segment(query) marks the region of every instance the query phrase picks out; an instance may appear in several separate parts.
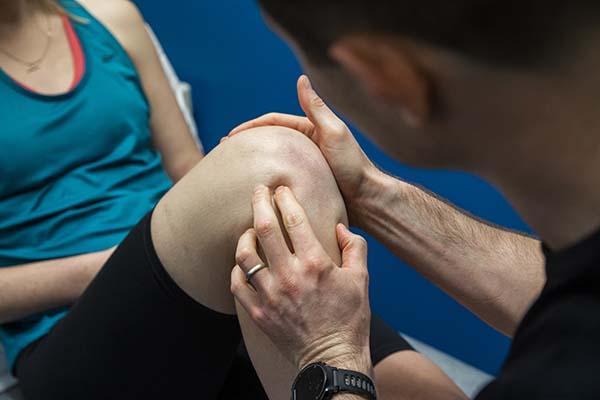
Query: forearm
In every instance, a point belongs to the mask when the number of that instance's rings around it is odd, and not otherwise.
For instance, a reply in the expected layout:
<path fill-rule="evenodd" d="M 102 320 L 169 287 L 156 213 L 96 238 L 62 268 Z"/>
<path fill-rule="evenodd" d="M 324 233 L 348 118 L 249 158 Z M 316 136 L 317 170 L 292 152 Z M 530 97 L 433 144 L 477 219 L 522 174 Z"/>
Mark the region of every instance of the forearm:
<path fill-rule="evenodd" d="M 101 265 L 94 253 L 77 256 L 33 263 L 16 266 L 0 268 L 0 323 L 15 321 L 33 314 L 54 308 L 72 304 L 83 292 Z"/>
<path fill-rule="evenodd" d="M 357 225 L 383 243 L 400 258 L 491 325 L 505 334 L 512 335 L 518 324 L 531 303 L 538 295 L 545 280 L 542 255 L 539 242 L 528 237 L 490 226 L 471 217 L 418 188 L 379 172 L 375 172 L 368 178 L 374 182 L 368 185 L 373 190 L 358 207 L 353 207 L 357 212 L 353 219 Z"/>

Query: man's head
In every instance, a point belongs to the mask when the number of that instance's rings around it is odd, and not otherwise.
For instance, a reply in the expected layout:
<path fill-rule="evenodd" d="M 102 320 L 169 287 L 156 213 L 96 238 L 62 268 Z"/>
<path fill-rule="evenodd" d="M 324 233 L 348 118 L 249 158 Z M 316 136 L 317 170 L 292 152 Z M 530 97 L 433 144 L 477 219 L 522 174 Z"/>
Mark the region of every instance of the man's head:
<path fill-rule="evenodd" d="M 600 20 L 600 1 L 531 0 L 511 1 L 489 0 L 285 0 L 259 0 L 268 18 L 293 46 L 321 94 L 388 152 L 403 161 L 424 166 L 463 168 L 482 172 L 495 157 L 509 163 L 545 138 L 560 137 L 566 128 L 575 128 L 574 121 L 597 113 L 590 105 L 600 86 L 593 75 L 582 79 L 587 72 L 592 74 L 598 60 L 590 49 L 597 33 L 595 27 Z M 600 127 L 600 120 L 594 120 L 595 127 Z"/>

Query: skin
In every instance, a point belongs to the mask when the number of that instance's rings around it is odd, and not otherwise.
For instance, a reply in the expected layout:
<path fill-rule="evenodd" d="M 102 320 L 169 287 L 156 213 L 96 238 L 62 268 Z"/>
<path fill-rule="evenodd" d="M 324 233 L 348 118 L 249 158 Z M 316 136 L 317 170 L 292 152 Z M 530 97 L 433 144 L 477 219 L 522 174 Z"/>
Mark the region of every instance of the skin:
<path fill-rule="evenodd" d="M 144 90 L 152 107 L 151 122 L 153 144 L 162 156 L 163 167 L 175 183 L 203 157 L 195 144 L 175 99 L 152 43 L 146 32 L 142 17 L 131 2 L 116 0 L 106 1 L 86 0 L 80 2 L 112 32 L 129 54 L 139 72 Z M 50 14 L 37 8 L 30 1 L 0 1 L 0 46 L 25 60 L 35 60 L 44 49 L 43 33 L 47 27 L 51 27 L 52 41 L 47 57 L 39 70 L 31 74 L 27 73 L 22 65 L 0 54 L 0 65 L 7 74 L 40 93 L 57 94 L 65 92 L 71 85 L 74 73 L 71 53 L 67 38 L 58 15 Z M 37 262 L 23 265 L 0 268 L 0 322 L 14 321 L 35 313 L 56 307 L 72 304 L 81 294 L 115 249 L 111 249 L 77 256 Z"/>
<path fill-rule="evenodd" d="M 584 37 L 565 37 L 569 51 L 555 52 L 546 68 L 498 68 L 447 49 L 440 49 L 399 36 L 358 32 L 338 39 L 328 51 L 337 64 L 333 66 L 312 65 L 291 37 L 287 38 L 325 98 L 346 115 L 393 157 L 417 166 L 458 169 L 482 175 L 501 189 L 529 224 L 539 233 L 552 250 L 565 249 L 593 232 L 599 225 L 600 189 L 597 184 L 600 173 L 600 140 L 594 132 L 600 125 L 597 109 L 597 57 L 592 47 L 597 33 L 593 29 Z M 266 124 L 297 126 L 317 143 L 328 160 L 357 224 L 372 232 L 402 257 L 414 261 L 415 267 L 481 315 L 511 333 L 524 310 L 536 298 L 544 278 L 536 242 L 489 229 L 412 190 L 405 191 L 406 185 L 374 171 L 341 124 L 333 118 L 322 116 L 328 109 L 304 78 L 299 83 L 301 104 L 312 127 L 303 119 L 272 115 L 250 126 Z M 330 361 L 334 366 L 370 371 L 364 356 L 366 327 L 344 318 L 353 308 L 336 309 L 324 327 L 321 317 L 302 310 L 316 296 L 326 304 L 342 295 L 354 305 L 365 301 L 366 274 L 351 273 L 366 262 L 364 254 L 342 268 L 353 285 L 332 274 L 329 260 L 301 260 L 300 266 L 254 276 L 253 285 L 259 288 L 255 296 L 234 273 L 234 293 L 288 359 L 295 360 L 302 356 L 299 366 L 318 361 L 332 349 L 342 356 Z M 334 327 L 340 332 L 325 343 L 309 343 L 287 339 L 313 332 L 326 332 Z M 308 251 L 317 251 L 320 245 L 309 234 L 297 238 Z M 488 303 L 477 305 L 478 297 L 469 298 L 469 294 L 493 293 L 501 289 Z M 264 253 L 284 251 L 281 245 L 259 241 Z M 493 260 L 487 267 L 479 262 L 507 256 L 515 265 Z M 432 250 L 433 255 L 420 256 L 417 250 Z M 442 262 L 451 274 L 431 264 Z M 350 395 L 339 395 L 335 398 L 360 399 Z M 463 280 L 477 289 L 465 290 Z M 492 285 L 485 285 L 486 275 L 492 278 Z M 325 292 L 318 287 L 322 285 L 333 289 Z M 319 286 L 309 283 L 319 277 Z M 432 93 L 438 94 L 436 108 Z M 500 309 L 505 315 L 492 315 Z M 299 282 L 290 288 L 288 281 Z M 276 295 L 278 302 L 268 301 Z M 305 231 L 311 230 L 307 220 Z M 286 304 L 299 305 L 293 309 Z"/>
<path fill-rule="evenodd" d="M 55 260 L 51 260 L 10 267 L 1 267 L 0 272 L 0 324 L 18 320 L 41 311 L 72 304 L 78 299 L 102 266 L 113 252 L 114 248 L 103 251 L 79 255 Z"/>
<path fill-rule="evenodd" d="M 345 206 L 332 174 L 318 148 L 305 136 L 287 128 L 262 127 L 243 132 L 215 149 L 165 196 L 158 205 L 152 219 L 152 238 L 163 265 L 179 286 L 198 302 L 214 310 L 229 314 L 237 313 L 248 350 L 270 399 L 285 399 L 289 397 L 291 384 L 298 371 L 298 363 L 283 357 L 272 341 L 268 339 L 253 320 L 257 316 L 235 303 L 230 291 L 231 284 L 237 290 L 230 278 L 234 263 L 245 265 L 249 269 L 260 262 L 252 245 L 256 238 L 268 238 L 289 220 L 279 218 L 272 208 L 266 207 L 274 189 L 283 184 L 292 189 L 296 197 L 303 205 L 305 214 L 316 226 L 314 233 L 321 244 L 322 255 L 328 258 L 331 266 L 340 265 L 342 246 L 337 237 L 336 226 L 339 222 L 347 224 Z M 437 380 L 426 374 L 426 378 L 405 386 L 399 395 L 407 397 L 419 387 L 424 387 L 423 398 L 431 398 L 434 392 L 429 391 L 433 384 L 440 381 L 453 391 L 460 393 L 454 384 L 426 358 L 409 352 L 400 352 L 390 356 L 375 367 L 375 374 L 381 374 L 380 390 L 384 394 L 395 382 L 386 376 L 406 359 L 412 359 L 414 371 L 432 371 Z M 264 259 L 271 265 L 278 263 L 267 253 Z M 286 235 L 280 233 L 277 237 L 279 245 L 284 244 Z M 237 267 L 238 276 L 244 287 L 249 287 Z M 322 314 L 315 304 L 311 312 L 316 315 Z M 245 231 L 245 241 L 238 244 L 238 239 Z M 258 208 L 262 210 L 263 214 L 252 212 Z M 256 186 L 262 188 L 254 194 Z M 370 357 L 367 349 L 364 357 Z"/>
<path fill-rule="evenodd" d="M 253 224 L 250 200 L 254 184 L 260 183 L 273 186 L 283 182 L 294 188 L 307 211 L 314 219 L 323 222 L 323 229 L 316 232 L 333 260 L 339 263 L 340 253 L 335 234 L 335 223 L 347 221 L 344 205 L 328 166 L 318 150 L 310 141 L 288 130 L 257 129 L 253 134 L 221 147 L 210 157 L 182 179 L 200 157 L 182 120 L 181 116 L 142 24 L 143 20 L 131 3 L 122 1 L 86 1 L 80 2 L 107 26 L 128 52 L 135 64 L 152 107 L 152 123 L 153 142 L 162 155 L 165 168 L 175 182 L 180 182 L 159 204 L 152 222 L 155 246 L 168 271 L 192 297 L 212 309 L 226 313 L 235 313 L 236 309 L 230 290 L 230 275 L 238 236 Z M 101 252 L 0 269 L 1 322 L 11 321 L 57 306 L 72 304 L 82 293 L 114 249 Z M 292 380 L 297 372 L 297 367 L 281 356 L 244 312 L 239 315 L 247 346 L 257 367 L 262 372 L 264 384 L 272 399 L 287 398 Z M 18 65 L 4 65 L 8 60 L 0 60 L 8 73 L 36 90 L 45 93 L 62 93 L 70 85 L 73 73 L 66 39 L 62 33 L 53 40 L 53 51 L 36 76 L 24 75 Z M 425 378 L 415 380 L 414 385 L 406 385 L 401 392 L 411 396 L 419 387 L 434 388 L 431 376 L 438 376 L 443 384 L 458 391 L 452 382 L 426 358 L 413 352 L 402 352 L 391 355 L 377 365 L 374 373 L 381 377 L 378 386 L 380 393 L 391 393 L 390 388 L 397 384 L 389 373 L 410 360 L 413 373 L 419 372 Z M 40 41 L 35 26 L 49 20 L 59 27 L 57 17 L 30 10 L 25 2 L 3 3 L 11 30 L 6 28 L 6 46 L 25 49 L 24 58 L 35 58 L 37 47 L 23 44 Z M 197 260 L 215 260 L 199 266 Z M 432 395 L 426 390 L 421 391 L 424 399 Z M 12 34 L 16 26 L 23 36 Z"/>
<path fill-rule="evenodd" d="M 287 126 L 299 130 L 316 142 L 332 168 L 344 197 L 352 224 L 367 232 L 387 246 L 391 251 L 499 331 L 511 337 L 523 316 L 540 291 L 545 281 L 542 256 L 539 241 L 522 235 L 496 228 L 475 219 L 454 207 L 414 186 L 386 174 L 375 167 L 362 151 L 346 125 L 330 110 L 307 82 L 306 78 L 301 78 L 298 85 L 299 100 L 308 117 L 302 117 L 272 113 L 247 122 L 234 129 L 229 137 L 249 128 L 260 126 Z"/>

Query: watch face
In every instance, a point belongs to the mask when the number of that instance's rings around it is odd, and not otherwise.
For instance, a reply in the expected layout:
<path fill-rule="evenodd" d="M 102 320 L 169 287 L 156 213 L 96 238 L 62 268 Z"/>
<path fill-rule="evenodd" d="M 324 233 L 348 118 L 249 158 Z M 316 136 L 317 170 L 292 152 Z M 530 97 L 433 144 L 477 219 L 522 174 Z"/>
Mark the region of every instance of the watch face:
<path fill-rule="evenodd" d="M 325 370 L 320 365 L 313 365 L 304 370 L 296 383 L 294 390 L 295 390 L 295 399 L 300 400 L 320 400 L 325 390 L 326 376 Z"/>

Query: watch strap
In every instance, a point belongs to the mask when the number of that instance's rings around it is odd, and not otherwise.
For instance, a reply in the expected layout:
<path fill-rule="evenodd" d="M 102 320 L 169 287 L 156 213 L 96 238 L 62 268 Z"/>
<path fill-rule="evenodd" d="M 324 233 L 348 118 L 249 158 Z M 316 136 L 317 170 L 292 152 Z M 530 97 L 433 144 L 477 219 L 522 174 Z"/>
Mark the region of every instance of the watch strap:
<path fill-rule="evenodd" d="M 354 371 L 339 369 L 335 368 L 333 371 L 333 386 L 339 388 L 339 392 L 344 392 L 359 395 L 369 400 L 375 400 L 377 399 L 375 386 L 372 380 L 367 375 Z"/>

